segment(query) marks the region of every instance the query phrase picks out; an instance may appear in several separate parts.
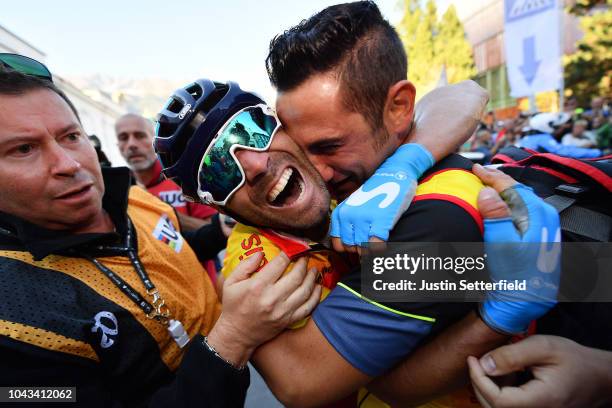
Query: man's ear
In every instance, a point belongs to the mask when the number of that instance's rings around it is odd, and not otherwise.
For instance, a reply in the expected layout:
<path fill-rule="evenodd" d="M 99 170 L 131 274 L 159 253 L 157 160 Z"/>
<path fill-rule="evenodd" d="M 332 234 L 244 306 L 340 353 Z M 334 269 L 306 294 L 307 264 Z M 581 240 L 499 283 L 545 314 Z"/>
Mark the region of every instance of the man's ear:
<path fill-rule="evenodd" d="M 389 134 L 394 135 L 402 139 L 406 137 L 411 127 L 414 114 L 415 98 L 416 91 L 414 86 L 409 80 L 401 80 L 392 85 L 388 90 L 383 117 L 384 124 Z"/>

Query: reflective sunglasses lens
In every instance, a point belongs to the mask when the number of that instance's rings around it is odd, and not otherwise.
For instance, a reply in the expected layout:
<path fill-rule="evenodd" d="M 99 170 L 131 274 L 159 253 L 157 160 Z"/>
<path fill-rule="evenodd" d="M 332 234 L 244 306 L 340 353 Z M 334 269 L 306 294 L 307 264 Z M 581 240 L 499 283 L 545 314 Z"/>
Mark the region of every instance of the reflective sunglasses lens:
<path fill-rule="evenodd" d="M 235 145 L 261 150 L 268 148 L 278 123 L 277 119 L 272 115 L 267 113 L 260 107 L 252 107 L 246 109 L 237 115 L 222 127 L 221 132 L 211 149 L 204 157 L 200 165 L 199 176 L 200 190 L 210 192 L 215 201 L 220 202 L 225 201 L 233 190 L 242 183 L 243 177 L 239 165 L 230 153 L 230 148 Z"/>
<path fill-rule="evenodd" d="M 14 70 L 27 75 L 31 75 L 50 80 L 52 80 L 52 75 L 45 65 L 31 58 L 14 54 L 0 54 L 0 62 Z"/>

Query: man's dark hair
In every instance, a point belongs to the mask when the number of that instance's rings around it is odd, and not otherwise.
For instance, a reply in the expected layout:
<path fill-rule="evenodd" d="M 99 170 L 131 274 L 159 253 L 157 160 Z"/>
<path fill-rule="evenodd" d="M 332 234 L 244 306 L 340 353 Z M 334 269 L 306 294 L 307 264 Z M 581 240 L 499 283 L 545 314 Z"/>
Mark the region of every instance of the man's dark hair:
<path fill-rule="evenodd" d="M 4 67 L 0 64 L 0 94 L 7 95 L 22 95 L 28 92 L 43 89 L 49 90 L 60 96 L 68 105 L 73 112 L 80 124 L 80 118 L 76 109 L 65 93 L 58 88 L 54 83 L 49 80 L 30 75 L 23 74 L 14 70 Z"/>
<path fill-rule="evenodd" d="M 383 127 L 383 112 L 388 90 L 394 83 L 407 78 L 407 60 L 403 45 L 396 31 L 383 17 L 375 3 L 369 0 L 330 6 L 271 40 L 266 66 L 271 83 L 280 91 L 291 91 L 313 75 L 334 70 L 342 90 L 342 99 L 348 109 L 362 114 L 374 129 Z"/>

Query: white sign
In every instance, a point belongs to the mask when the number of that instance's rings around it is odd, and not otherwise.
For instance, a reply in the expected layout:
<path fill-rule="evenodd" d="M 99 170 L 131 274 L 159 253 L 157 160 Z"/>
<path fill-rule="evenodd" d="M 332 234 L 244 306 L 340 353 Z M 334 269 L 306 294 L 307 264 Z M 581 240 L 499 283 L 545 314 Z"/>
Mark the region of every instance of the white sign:
<path fill-rule="evenodd" d="M 555 90 L 560 88 L 562 74 L 561 70 L 560 21 L 560 10 L 556 0 L 504 0 L 505 23 L 504 34 L 507 70 L 512 97 L 520 97 L 533 95 L 537 92 Z"/>

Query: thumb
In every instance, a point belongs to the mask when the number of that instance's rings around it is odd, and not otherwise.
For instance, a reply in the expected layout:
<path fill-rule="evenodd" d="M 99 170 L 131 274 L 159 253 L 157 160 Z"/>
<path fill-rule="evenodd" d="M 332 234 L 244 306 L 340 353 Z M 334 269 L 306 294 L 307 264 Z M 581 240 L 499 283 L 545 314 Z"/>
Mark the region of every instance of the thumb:
<path fill-rule="evenodd" d="M 385 241 L 375 236 L 371 236 L 369 239 L 369 243 L 374 245 L 368 245 L 368 250 L 376 252 L 381 252 L 385 251 L 387 246 Z"/>
<path fill-rule="evenodd" d="M 334 237 L 332 235 L 331 240 L 332 248 L 337 252 L 345 252 L 345 248 L 340 238 Z"/>
<path fill-rule="evenodd" d="M 257 271 L 262 260 L 263 252 L 258 252 L 240 262 L 225 281 L 224 286 L 230 285 L 247 279 L 254 273 Z"/>
<path fill-rule="evenodd" d="M 499 376 L 522 370 L 529 367 L 546 364 L 551 360 L 550 347 L 546 336 L 531 336 L 524 340 L 513 344 L 500 347 L 484 355 L 479 361 L 481 366 L 486 373 L 491 376 Z"/>
<path fill-rule="evenodd" d="M 477 206 L 484 220 L 485 219 L 505 218 L 510 216 L 510 211 L 507 205 L 494 188 L 488 187 L 484 187 L 480 192 L 478 196 Z"/>

